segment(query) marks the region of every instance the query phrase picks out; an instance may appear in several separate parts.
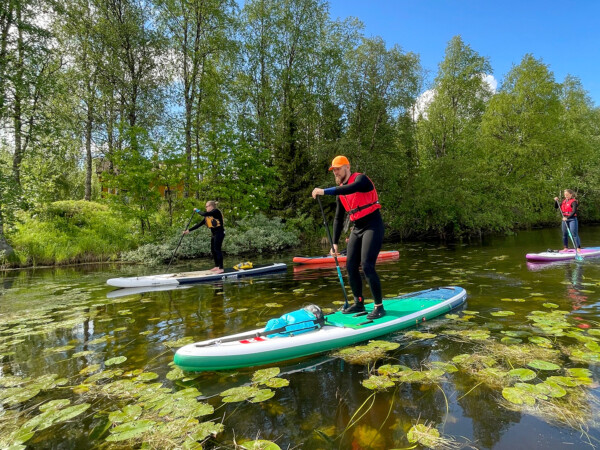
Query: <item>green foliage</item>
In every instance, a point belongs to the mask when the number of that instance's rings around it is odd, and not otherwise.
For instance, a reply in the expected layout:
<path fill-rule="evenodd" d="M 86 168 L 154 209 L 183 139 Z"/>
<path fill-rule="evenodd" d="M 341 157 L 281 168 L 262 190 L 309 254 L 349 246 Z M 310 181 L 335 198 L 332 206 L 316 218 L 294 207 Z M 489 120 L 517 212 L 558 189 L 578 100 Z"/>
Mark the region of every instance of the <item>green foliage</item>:
<path fill-rule="evenodd" d="M 354 170 L 368 174 L 377 188 L 387 229 L 402 235 L 456 235 L 557 223 L 551 200 L 564 187 L 577 190 L 582 220 L 600 220 L 600 143 L 600 113 L 577 78 L 569 76 L 560 84 L 544 62 L 528 54 L 511 70 L 495 94 L 484 80 L 493 71 L 489 61 L 457 36 L 451 39 L 430 90 L 432 101 L 424 110 L 417 106 L 426 81 L 417 55 L 398 46 L 389 46 L 379 37 L 366 37 L 358 19 L 332 20 L 326 0 L 247 0 L 241 8 L 234 0 L 218 1 L 133 0 L 118 4 L 73 0 L 63 4 L 46 0 L 8 1 L 0 38 L 5 58 L 0 59 L 0 123 L 6 126 L 0 142 L 0 251 L 9 251 L 5 237 L 15 241 L 23 264 L 105 258 L 145 242 L 162 242 L 138 249 L 138 260 L 166 260 L 175 246 L 188 211 L 207 200 L 219 200 L 229 232 L 224 245 L 228 252 L 274 251 L 293 242 L 284 232 L 309 238 L 322 234 L 320 210 L 309 194 L 314 187 L 334 184 L 327 168 L 332 157 L 341 153 L 349 157 Z M 106 195 L 106 202 L 126 224 L 134 223 L 135 234 L 103 235 L 85 213 L 69 212 L 62 215 L 44 205 L 63 200 L 98 198 L 100 184 L 119 193 Z M 288 223 L 276 225 L 271 235 L 262 233 L 263 224 L 247 227 L 244 217 L 260 217 L 260 213 L 285 218 Z M 208 239 L 183 239 L 182 256 L 191 257 L 208 254 Z M 49 19 L 39 25 L 39 12 Z M 25 222 L 15 231 L 18 216 Z M 329 218 L 334 205 L 325 204 Z"/>
<path fill-rule="evenodd" d="M 299 232 L 291 227 L 284 227 L 280 218 L 268 218 L 261 214 L 240 220 L 235 227 L 226 227 L 226 235 L 223 246 L 223 250 L 226 255 L 255 254 L 276 252 L 297 245 Z M 158 263 L 170 261 L 181 235 L 179 231 L 166 242 L 157 244 L 146 244 L 135 250 L 124 254 L 123 258 L 130 261 L 148 263 Z M 184 237 L 176 255 L 179 259 L 191 259 L 210 255 L 210 232 L 204 226 Z"/>
<path fill-rule="evenodd" d="M 15 231 L 10 235 L 10 239 L 20 260 L 22 265 L 35 265 L 58 264 L 107 260 L 116 258 L 120 252 L 132 248 L 135 243 L 135 235 L 132 231 L 133 223 L 105 205 L 93 202 L 75 201 L 62 201 L 50 204 L 37 215 L 24 217 L 23 222 L 17 225 Z"/>

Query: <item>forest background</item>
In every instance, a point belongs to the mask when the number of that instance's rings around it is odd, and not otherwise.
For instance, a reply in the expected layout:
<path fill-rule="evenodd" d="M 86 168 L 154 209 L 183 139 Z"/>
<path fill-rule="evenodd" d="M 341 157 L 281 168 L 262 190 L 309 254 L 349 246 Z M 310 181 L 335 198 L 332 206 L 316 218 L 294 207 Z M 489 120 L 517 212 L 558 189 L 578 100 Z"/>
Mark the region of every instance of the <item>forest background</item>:
<path fill-rule="evenodd" d="M 203 207 L 205 200 L 218 200 L 229 231 L 225 249 L 231 253 L 273 251 L 324 235 L 318 206 L 309 194 L 314 187 L 334 185 L 328 167 L 335 154 L 347 155 L 354 171 L 366 173 L 378 188 L 388 238 L 445 238 L 490 232 L 501 232 L 559 223 L 551 200 L 566 188 L 577 190 L 583 221 L 600 220 L 600 112 L 576 76 L 557 81 L 548 65 L 530 53 L 513 66 L 495 91 L 485 80 L 494 71 L 488 60 L 457 35 L 449 42 L 435 78 L 429 85 L 416 53 L 366 35 L 358 19 L 332 20 L 327 1 L 307 0 L 203 0 L 7 0 L 0 3 L 0 264 L 21 266 L 122 258 L 143 261 L 168 259 L 194 207 Z M 208 239 L 187 239 L 181 254 L 190 258 L 208 252 Z M 433 95 L 426 105 L 419 99 L 427 88 Z M 330 214 L 333 202 L 325 202 Z"/>

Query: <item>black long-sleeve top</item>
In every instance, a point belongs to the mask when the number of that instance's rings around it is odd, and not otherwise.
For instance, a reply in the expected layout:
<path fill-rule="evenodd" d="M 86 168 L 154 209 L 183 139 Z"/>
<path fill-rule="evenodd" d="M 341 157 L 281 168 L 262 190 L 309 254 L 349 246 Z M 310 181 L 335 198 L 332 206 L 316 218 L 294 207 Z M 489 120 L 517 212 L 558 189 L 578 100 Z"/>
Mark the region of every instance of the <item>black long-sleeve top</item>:
<path fill-rule="evenodd" d="M 572 209 L 572 212 L 568 215 L 570 216 L 564 216 L 568 219 L 570 219 L 574 218 L 577 213 L 578 205 L 578 203 L 576 199 L 571 205 Z M 555 201 L 555 208 L 559 209 L 561 204 L 561 203 Z M 562 210 L 561 213 L 562 215 Z"/>
<path fill-rule="evenodd" d="M 336 202 L 336 211 L 333 223 L 333 242 L 337 244 L 341 235 L 346 211 L 339 197 L 341 195 L 347 195 L 359 192 L 369 192 L 373 190 L 374 186 L 370 179 L 362 173 L 356 177 L 353 183 L 345 184 L 324 190 L 326 195 L 334 195 L 338 196 Z M 372 220 L 380 220 L 381 217 L 379 209 L 365 216 L 358 219 L 354 222 L 354 227 L 358 230 L 368 227 Z"/>
<path fill-rule="evenodd" d="M 213 235 L 214 235 L 220 232 L 224 232 L 223 216 L 221 211 L 216 208 L 209 212 L 205 212 L 199 211 L 197 213 L 204 218 L 198 223 L 189 229 L 189 231 L 193 231 L 206 224 L 206 218 L 211 217 L 219 221 L 220 226 L 210 228 Z"/>

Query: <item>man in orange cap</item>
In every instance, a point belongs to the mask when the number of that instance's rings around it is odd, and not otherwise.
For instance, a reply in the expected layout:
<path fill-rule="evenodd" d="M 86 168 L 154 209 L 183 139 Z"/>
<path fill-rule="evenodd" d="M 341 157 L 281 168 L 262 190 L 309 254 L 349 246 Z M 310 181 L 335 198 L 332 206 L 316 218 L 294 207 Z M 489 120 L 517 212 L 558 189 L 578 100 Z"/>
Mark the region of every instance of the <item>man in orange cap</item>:
<path fill-rule="evenodd" d="M 384 229 L 377 192 L 371 180 L 364 174 L 351 172 L 349 159 L 341 155 L 334 158 L 329 170 L 333 172 L 337 186 L 325 189 L 314 188 L 312 192 L 313 199 L 320 195 L 337 195 L 337 207 L 333 225 L 333 251 L 337 253 L 338 249 L 338 242 L 342 231 L 345 212 L 350 213 L 350 219 L 354 224 L 348 241 L 346 266 L 352 291 L 354 296 L 354 304 L 345 309 L 343 313 L 359 313 L 365 311 L 362 293 L 362 281 L 359 270 L 361 265 L 368 282 L 374 299 L 374 310 L 366 316 L 372 320 L 386 315 L 383 307 L 381 285 L 380 280 L 375 270 L 376 261 L 382 245 Z"/>

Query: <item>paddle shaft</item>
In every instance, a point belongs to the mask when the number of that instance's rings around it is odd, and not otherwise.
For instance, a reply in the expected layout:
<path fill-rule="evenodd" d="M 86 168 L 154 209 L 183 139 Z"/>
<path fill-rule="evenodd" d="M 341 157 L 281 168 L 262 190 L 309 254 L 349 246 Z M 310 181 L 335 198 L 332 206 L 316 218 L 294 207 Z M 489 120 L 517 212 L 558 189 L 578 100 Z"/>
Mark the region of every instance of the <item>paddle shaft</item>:
<path fill-rule="evenodd" d="M 568 234 L 573 245 L 575 250 L 575 259 L 578 261 L 582 261 L 583 257 L 579 255 L 578 249 L 577 245 L 574 240 L 568 223 L 566 223 L 568 221 L 564 221 Z M 563 217 L 562 210 L 560 210 L 560 204 L 561 203 L 557 202 L 559 209 L 558 207 L 561 217 L 561 221 Z"/>
<path fill-rule="evenodd" d="M 174 251 L 168 266 L 167 269 L 167 273 L 172 263 L 176 253 L 182 241 L 184 235 L 183 232 L 178 243 Z M 187 230 L 194 216 L 195 212 L 194 210 L 185 228 L 185 230 Z"/>
<path fill-rule="evenodd" d="M 322 215 L 324 225 L 327 232 L 328 239 L 331 247 L 332 252 L 335 262 L 339 280 L 341 285 L 345 300 L 344 309 L 347 309 L 349 305 L 348 299 L 342 275 L 341 270 L 334 247 L 333 239 L 332 238 L 328 225 L 321 201 L 320 196 L 316 196 L 318 201 Z"/>

